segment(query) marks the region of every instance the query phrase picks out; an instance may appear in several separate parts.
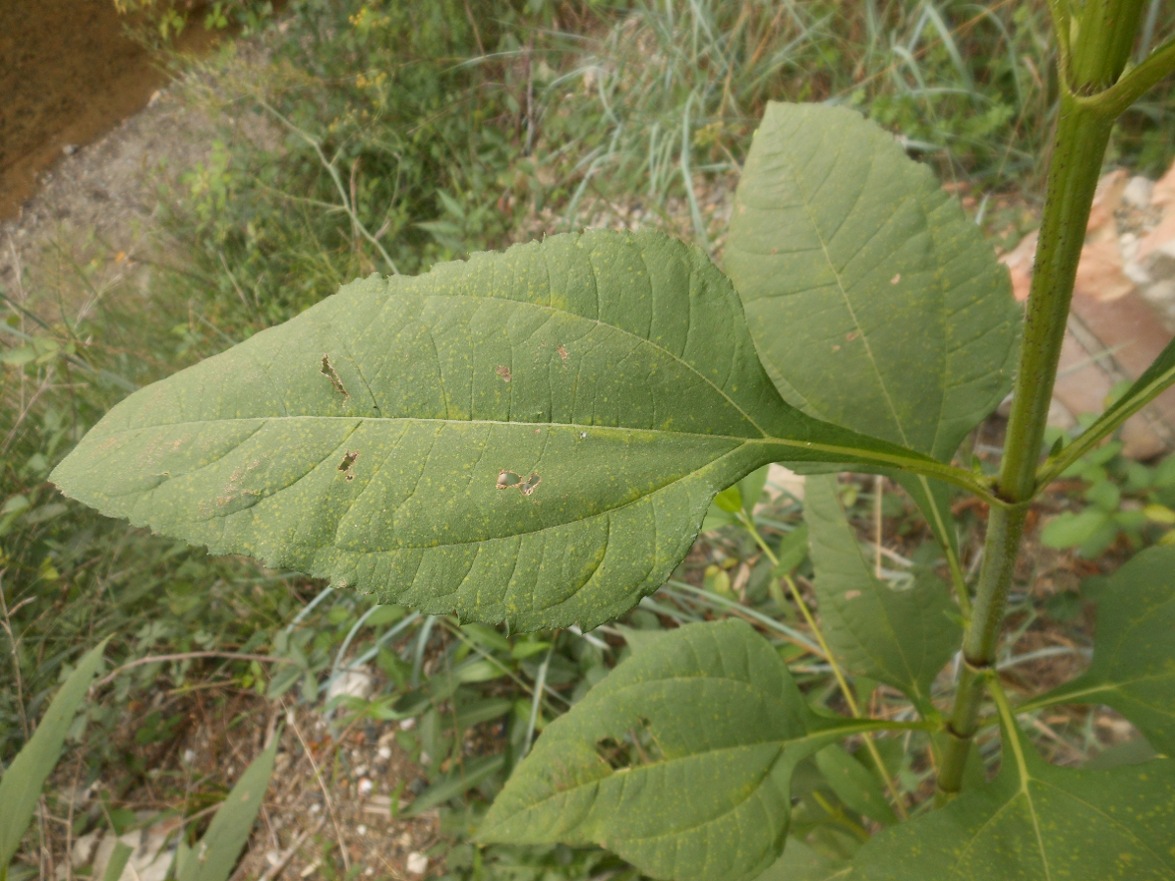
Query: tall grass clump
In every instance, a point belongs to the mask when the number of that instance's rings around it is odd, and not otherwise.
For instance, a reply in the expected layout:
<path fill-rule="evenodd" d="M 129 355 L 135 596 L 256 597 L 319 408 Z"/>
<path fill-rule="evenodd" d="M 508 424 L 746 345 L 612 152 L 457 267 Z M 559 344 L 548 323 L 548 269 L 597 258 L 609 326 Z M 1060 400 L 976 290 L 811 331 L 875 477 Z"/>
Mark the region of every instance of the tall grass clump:
<path fill-rule="evenodd" d="M 203 97 L 215 112 L 252 113 L 254 142 L 226 131 L 205 162 L 184 177 L 169 223 L 191 264 L 189 295 L 235 308 L 243 303 L 248 325 L 267 325 L 301 310 L 356 273 L 414 273 L 436 261 L 504 241 L 514 227 L 511 168 L 525 151 L 526 79 L 515 55 L 498 49 L 515 43 L 529 20 L 523 2 L 497 2 L 473 6 L 457 0 L 418 4 L 299 1 L 290 4 L 281 35 L 261 73 Z"/>

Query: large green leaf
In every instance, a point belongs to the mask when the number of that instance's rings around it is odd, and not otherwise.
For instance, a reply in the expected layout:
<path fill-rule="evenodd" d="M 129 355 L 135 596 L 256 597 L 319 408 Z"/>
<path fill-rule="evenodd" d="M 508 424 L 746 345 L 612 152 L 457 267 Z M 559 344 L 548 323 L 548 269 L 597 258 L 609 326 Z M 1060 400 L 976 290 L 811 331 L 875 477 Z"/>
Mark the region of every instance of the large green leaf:
<path fill-rule="evenodd" d="M 1107 771 L 1079 771 L 1047 765 L 1018 731 L 1006 738 L 1003 766 L 996 780 L 981 789 L 968 792 L 943 809 L 889 829 L 872 839 L 855 857 L 852 881 L 1043 881 L 1168 881 L 1175 876 L 1175 762 L 1164 759 Z"/>
<path fill-rule="evenodd" d="M 1097 602 L 1097 629 L 1092 663 L 1084 674 L 1032 702 L 1036 705 L 1064 703 L 1092 703 L 1109 705 L 1132 721 L 1155 749 L 1175 758 L 1175 590 L 1172 575 L 1175 571 L 1175 546 L 1158 546 L 1143 551 L 1090 592 Z"/>
<path fill-rule="evenodd" d="M 755 137 L 739 186 L 726 252 L 726 266 L 746 307 L 753 337 L 769 374 L 786 400 L 811 415 L 948 460 L 964 435 L 993 410 L 1010 388 L 1019 322 L 1006 271 L 954 199 L 941 190 L 928 168 L 909 159 L 892 136 L 849 109 L 814 105 L 771 104 Z"/>
<path fill-rule="evenodd" d="M 805 490 L 805 519 L 809 528 L 810 550 L 816 574 L 813 582 L 825 637 L 836 655 L 852 672 L 891 684 L 921 702 L 929 698 L 931 682 L 961 642 L 961 629 L 947 586 L 932 573 L 920 573 L 908 589 L 895 590 L 876 577 L 862 555 L 859 544 L 837 496 L 835 476 L 814 475 L 807 478 Z"/>
<path fill-rule="evenodd" d="M 36 730 L 0 777 L 0 876 L 4 875 L 9 862 L 15 854 L 24 833 L 35 812 L 45 782 L 60 757 L 67 734 L 101 663 L 106 644 L 105 640 L 85 655 L 55 695 Z"/>
<path fill-rule="evenodd" d="M 291 321 L 130 396 L 107 415 L 52 475 L 64 492 L 113 515 L 224 553 L 242 553 L 376 592 L 381 600 L 529 628 L 598 623 L 624 611 L 660 584 L 688 549 L 713 494 L 767 461 L 781 460 L 921 462 L 913 453 L 810 419 L 782 402 L 756 357 L 739 302 L 726 279 L 701 252 L 657 234 L 596 233 L 558 237 L 437 267 L 423 277 L 358 280 Z"/>
<path fill-rule="evenodd" d="M 807 706 L 781 659 L 768 643 L 741 621 L 688 625 L 644 645 L 587 694 L 572 710 L 549 726 L 494 803 L 479 833 L 481 840 L 520 843 L 599 843 L 657 878 L 739 881 L 756 877 L 778 858 L 788 826 L 791 774 L 796 762 L 832 740 L 871 725 L 816 716 Z M 618 762 L 614 754 L 623 745 L 635 755 L 631 766 Z"/>

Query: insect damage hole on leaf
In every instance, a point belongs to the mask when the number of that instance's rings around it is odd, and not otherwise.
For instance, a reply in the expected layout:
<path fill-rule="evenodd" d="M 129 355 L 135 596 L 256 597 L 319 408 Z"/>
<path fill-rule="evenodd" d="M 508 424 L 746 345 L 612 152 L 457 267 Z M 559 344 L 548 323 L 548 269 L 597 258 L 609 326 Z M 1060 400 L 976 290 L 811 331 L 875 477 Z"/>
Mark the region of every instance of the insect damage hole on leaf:
<path fill-rule="evenodd" d="M 536 490 L 541 481 L 541 476 L 536 472 L 532 472 L 528 477 L 524 478 L 518 473 L 507 469 L 502 469 L 499 473 L 495 487 L 500 490 L 514 488 L 518 488 L 522 495 L 529 496 Z"/>
<path fill-rule="evenodd" d="M 512 373 L 510 368 L 506 365 L 499 365 L 495 368 L 495 372 L 504 382 L 509 383 L 512 378 Z"/>
<path fill-rule="evenodd" d="M 355 477 L 353 467 L 360 454 L 358 450 L 347 452 L 337 467 L 338 471 L 343 472 L 347 481 L 352 481 Z"/>
<path fill-rule="evenodd" d="M 620 738 L 609 736 L 596 740 L 595 751 L 598 756 L 609 764 L 613 771 L 624 771 L 634 767 L 652 764 L 664 760 L 664 754 L 653 731 L 650 720 L 639 716 L 634 727 L 630 729 Z"/>
<path fill-rule="evenodd" d="M 321 360 L 320 372 L 329 378 L 334 389 L 342 395 L 344 399 L 349 399 L 350 395 L 332 364 L 328 354 L 324 353 Z"/>

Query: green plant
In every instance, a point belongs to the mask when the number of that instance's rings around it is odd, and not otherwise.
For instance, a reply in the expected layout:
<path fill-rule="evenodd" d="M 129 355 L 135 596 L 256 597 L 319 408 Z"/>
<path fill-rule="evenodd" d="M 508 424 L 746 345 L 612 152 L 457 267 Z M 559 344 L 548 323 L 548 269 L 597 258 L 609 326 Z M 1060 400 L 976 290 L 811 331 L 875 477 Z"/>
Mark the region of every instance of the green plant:
<path fill-rule="evenodd" d="M 199 5 L 178 3 L 173 0 L 113 0 L 115 9 L 132 21 L 131 30 L 138 32 L 145 42 L 167 45 L 174 43 L 193 19 L 199 21 L 205 31 L 223 31 L 233 26 L 247 32 L 254 31 L 273 14 L 272 0 L 217 0 Z M 154 34 L 158 34 L 154 40 L 149 38 Z"/>
<path fill-rule="evenodd" d="M 1153 467 L 1121 456 L 1122 442 L 1112 441 L 1094 451 L 1069 467 L 1060 477 L 1079 482 L 1078 498 L 1085 504 L 1080 511 L 1063 511 L 1045 525 L 1041 536 L 1042 542 L 1050 547 L 1079 549 L 1082 556 L 1092 559 L 1101 556 L 1122 536 L 1134 551 L 1150 543 L 1171 544 L 1170 528 L 1175 522 L 1175 493 L 1175 459 L 1167 458 Z"/>
<path fill-rule="evenodd" d="M 41 723 L 0 777 L 0 881 L 6 881 L 22 837 L 35 812 L 46 780 L 57 763 L 92 680 L 101 665 L 106 645 L 104 641 L 84 656 L 70 673 L 50 704 Z M 278 741 L 275 737 L 267 750 L 251 763 L 228 795 L 200 842 L 194 847 L 181 846 L 177 859 L 179 881 L 226 881 L 247 839 L 273 769 Z M 120 843 L 120 859 L 124 866 L 131 850 Z M 105 877 L 118 877 L 121 866 L 112 873 L 108 871 Z"/>
<path fill-rule="evenodd" d="M 1163 879 L 1175 873 L 1175 772 L 1165 755 L 1107 770 L 1055 767 L 1037 753 L 1016 718 L 1058 704 L 1107 703 L 1127 716 L 1161 755 L 1175 747 L 1169 546 L 1143 551 L 1098 595 L 1099 633 L 1089 670 L 1058 688 L 1015 704 L 996 672 L 997 650 L 1029 507 L 1041 490 L 1175 380 L 1175 344 L 1083 434 L 1041 459 L 1047 409 L 1089 205 L 1114 119 L 1175 66 L 1175 41 L 1126 71 L 1141 4 L 1100 0 L 1073 7 L 1052 3 L 1062 93 L 1033 287 L 1022 332 L 1003 272 L 974 226 L 889 136 L 847 109 L 772 104 L 748 155 L 727 244 L 728 279 L 702 253 L 656 233 L 567 235 L 439 266 L 423 276 L 359 280 L 290 321 L 133 395 L 114 408 L 52 474 L 64 492 L 112 514 L 207 547 L 292 566 L 412 607 L 525 629 L 601 624 L 658 588 L 683 558 L 715 495 L 774 460 L 817 471 L 838 467 L 893 475 L 925 514 L 942 565 L 912 570 L 906 591 L 893 590 L 865 564 L 829 476 L 809 478 L 806 518 L 822 625 L 814 631 L 838 687 L 803 692 L 783 653 L 741 621 L 704 622 L 632 639 L 632 654 L 540 735 L 476 830 L 483 842 L 602 844 L 652 876 L 678 879 L 782 877 Z M 1007 393 L 1018 356 L 1012 411 L 997 475 L 951 464 L 965 438 Z M 970 582 L 949 511 L 959 489 L 990 506 L 981 565 Z M 811 615 L 783 557 L 746 515 L 747 482 L 718 505 L 749 529 L 803 616 Z M 905 694 L 908 708 L 894 719 L 868 715 L 864 699 L 880 686 Z M 903 788 L 914 754 L 935 767 L 935 797 Z M 999 737 L 1001 768 L 990 782 L 974 758 L 976 738 Z M 962 657 L 949 709 L 941 709 L 935 678 L 960 645 Z"/>

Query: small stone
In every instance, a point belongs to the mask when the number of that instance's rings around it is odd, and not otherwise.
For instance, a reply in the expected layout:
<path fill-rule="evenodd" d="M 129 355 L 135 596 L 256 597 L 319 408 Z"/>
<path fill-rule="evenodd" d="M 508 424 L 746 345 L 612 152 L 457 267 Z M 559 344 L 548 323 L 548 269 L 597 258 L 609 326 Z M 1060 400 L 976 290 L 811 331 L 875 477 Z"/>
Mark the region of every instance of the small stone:
<path fill-rule="evenodd" d="M 349 697 L 364 700 L 371 696 L 375 688 L 374 678 L 370 673 L 362 669 L 345 670 L 331 682 L 327 692 L 327 701 L 342 697 Z"/>
<path fill-rule="evenodd" d="M 1138 210 L 1144 210 L 1150 205 L 1154 187 L 1154 182 L 1142 176 L 1134 176 L 1129 181 L 1123 191 L 1122 198 L 1123 203 L 1129 207 Z"/>
<path fill-rule="evenodd" d="M 374 787 L 373 781 L 366 777 L 362 777 L 358 783 L 358 794 L 362 797 L 364 797 L 371 793 Z"/>
<path fill-rule="evenodd" d="M 1148 302 L 1158 305 L 1167 305 L 1175 303 L 1175 280 L 1167 279 L 1152 284 L 1143 289 L 1143 296 Z"/>
<path fill-rule="evenodd" d="M 418 875 L 422 875 L 427 871 L 429 862 L 428 857 L 420 852 L 413 852 L 408 855 L 406 862 L 406 867 L 409 873 Z"/>
<path fill-rule="evenodd" d="M 1123 266 L 1123 273 L 1137 286 L 1144 288 L 1152 282 L 1152 275 L 1140 263 L 1129 260 Z"/>
<path fill-rule="evenodd" d="M 385 762 L 389 761 L 392 755 L 392 750 L 387 746 L 381 746 L 377 751 L 377 755 L 379 759 Z"/>
<path fill-rule="evenodd" d="M 1175 278 L 1175 241 L 1168 241 L 1152 251 L 1144 260 L 1144 266 L 1148 271 L 1152 278 L 1159 279 Z"/>

